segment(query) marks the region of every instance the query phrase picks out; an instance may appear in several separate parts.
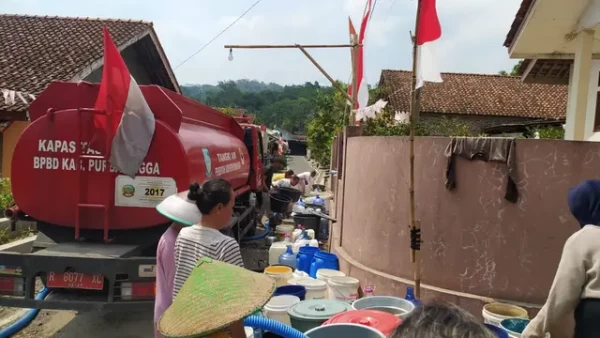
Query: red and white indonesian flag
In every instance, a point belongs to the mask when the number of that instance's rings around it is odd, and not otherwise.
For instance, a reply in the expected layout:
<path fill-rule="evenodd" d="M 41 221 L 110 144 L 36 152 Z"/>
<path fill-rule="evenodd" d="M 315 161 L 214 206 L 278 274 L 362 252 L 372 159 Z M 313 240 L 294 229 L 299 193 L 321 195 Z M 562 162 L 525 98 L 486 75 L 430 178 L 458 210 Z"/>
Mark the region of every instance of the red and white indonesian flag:
<path fill-rule="evenodd" d="M 129 72 L 125 63 L 111 38 L 107 28 L 103 26 L 104 46 L 104 65 L 101 84 L 97 100 L 94 109 L 106 111 L 106 115 L 94 114 L 95 127 L 105 132 L 105 137 L 112 138 L 111 148 L 102 152 L 110 154 L 110 164 L 119 171 L 133 178 L 140 167 L 146 156 L 155 132 L 155 119 L 153 114 L 144 98 L 139 86 Z M 110 120 L 112 116 L 112 125 L 108 125 Z"/>
<path fill-rule="evenodd" d="M 436 42 L 441 38 L 441 28 L 436 9 L 436 0 L 421 0 L 421 10 L 419 16 L 419 23 L 417 37 L 416 36 L 417 44 L 417 83 L 416 88 L 422 87 L 425 81 L 430 82 L 442 82 L 439 66 L 436 56 Z"/>
<path fill-rule="evenodd" d="M 356 64 L 357 78 L 358 88 L 357 101 L 353 109 L 359 109 L 367 107 L 369 98 L 368 86 L 368 82 L 364 73 L 364 50 L 365 38 L 368 22 L 369 22 L 372 5 L 372 0 L 368 0 L 366 6 L 363 16 L 358 36 L 356 39 L 356 31 L 349 17 L 349 25 L 351 41 L 356 41 L 361 45 L 358 49 Z M 351 96 L 353 90 L 352 86 L 349 86 L 349 93 Z"/>

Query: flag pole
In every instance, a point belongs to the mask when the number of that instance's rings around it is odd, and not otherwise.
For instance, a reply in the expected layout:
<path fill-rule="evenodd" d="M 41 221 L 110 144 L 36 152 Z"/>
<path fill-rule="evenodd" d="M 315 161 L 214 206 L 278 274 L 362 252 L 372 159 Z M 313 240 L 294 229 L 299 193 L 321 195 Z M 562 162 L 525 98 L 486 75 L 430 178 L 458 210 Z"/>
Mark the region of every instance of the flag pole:
<path fill-rule="evenodd" d="M 357 106 L 358 88 L 358 45 L 357 47 L 358 40 L 358 36 L 353 36 L 352 39 L 353 39 L 352 43 L 354 46 L 351 51 L 352 55 L 351 62 L 352 60 L 352 93 L 351 98 L 352 106 L 350 110 L 348 125 L 351 126 L 355 125 L 356 114 L 355 110 Z"/>
<path fill-rule="evenodd" d="M 410 206 L 409 210 L 410 242 L 410 256 L 411 260 L 414 264 L 414 285 L 416 298 L 420 299 L 421 291 L 420 293 L 421 272 L 420 261 L 417 256 L 421 244 L 420 229 L 420 225 L 415 216 L 414 161 L 414 149 L 415 125 L 419 117 L 419 110 L 420 106 L 419 102 L 420 96 L 419 94 L 420 90 L 416 88 L 417 82 L 417 59 L 418 45 L 417 38 L 419 35 L 419 25 L 422 0 L 417 0 L 417 8 L 415 24 L 415 34 L 412 39 L 413 47 L 413 55 L 410 114 L 409 119 L 409 196 Z"/>

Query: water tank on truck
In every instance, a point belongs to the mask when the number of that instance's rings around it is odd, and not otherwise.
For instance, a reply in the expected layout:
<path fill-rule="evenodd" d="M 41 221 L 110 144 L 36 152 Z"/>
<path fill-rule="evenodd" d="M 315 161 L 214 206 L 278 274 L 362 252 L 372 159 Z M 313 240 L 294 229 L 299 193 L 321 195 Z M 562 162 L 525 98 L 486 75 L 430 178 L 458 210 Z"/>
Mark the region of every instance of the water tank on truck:
<path fill-rule="evenodd" d="M 244 142 L 244 130 L 233 118 L 178 94 L 157 86 L 141 86 L 142 91 L 156 119 L 155 133 L 148 154 L 134 179 L 116 171 L 104 157 L 87 146 L 94 135 L 92 110 L 75 107 L 93 107 L 99 88 L 98 84 L 53 82 L 30 106 L 31 124 L 26 128 L 16 144 L 12 164 L 12 187 L 15 200 L 21 211 L 38 220 L 62 227 L 85 229 L 104 229 L 108 223 L 108 230 L 130 230 L 152 227 L 167 222 L 155 209 L 156 205 L 171 194 L 188 189 L 190 182 L 202 182 L 213 177 L 221 177 L 229 181 L 238 192 L 249 190 L 250 157 Z"/>

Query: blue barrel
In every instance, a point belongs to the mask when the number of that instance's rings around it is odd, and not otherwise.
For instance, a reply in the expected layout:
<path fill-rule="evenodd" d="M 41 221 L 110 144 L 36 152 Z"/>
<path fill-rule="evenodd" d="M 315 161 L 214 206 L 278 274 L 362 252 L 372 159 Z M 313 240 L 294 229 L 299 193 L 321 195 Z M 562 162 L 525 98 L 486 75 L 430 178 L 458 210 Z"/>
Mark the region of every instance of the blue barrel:
<path fill-rule="evenodd" d="M 307 244 L 306 246 L 300 247 L 297 255 L 296 262 L 296 269 L 310 274 L 310 267 L 315 253 L 319 252 L 319 247 L 313 247 Z"/>
<path fill-rule="evenodd" d="M 285 286 L 277 287 L 275 291 L 274 296 L 289 295 L 298 297 L 301 301 L 305 300 L 306 293 L 306 289 L 304 286 L 296 285 L 287 285 Z"/>
<path fill-rule="evenodd" d="M 319 269 L 326 269 L 339 270 L 339 261 L 337 255 L 326 252 L 320 251 L 315 253 L 311 265 L 309 274 L 312 278 L 316 278 L 316 274 Z"/>

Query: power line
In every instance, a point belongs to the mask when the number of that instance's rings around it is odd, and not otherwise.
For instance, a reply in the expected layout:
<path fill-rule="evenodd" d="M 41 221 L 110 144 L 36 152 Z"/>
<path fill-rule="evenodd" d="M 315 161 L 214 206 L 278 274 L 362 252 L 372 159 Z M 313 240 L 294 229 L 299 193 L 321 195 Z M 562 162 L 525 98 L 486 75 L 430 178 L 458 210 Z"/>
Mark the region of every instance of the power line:
<path fill-rule="evenodd" d="M 263 0 L 258 0 L 252 5 L 235 20 L 229 25 L 209 41 L 198 50 L 189 57 L 175 67 L 175 69 L 179 68 L 180 66 L 184 64 L 202 51 L 214 41 L 241 19 L 257 5 Z"/>
<path fill-rule="evenodd" d="M 369 21 L 372 18 L 375 11 L 375 10 L 377 3 L 378 0 L 374 0 L 373 6 L 371 10 L 370 16 L 369 17 Z"/>

